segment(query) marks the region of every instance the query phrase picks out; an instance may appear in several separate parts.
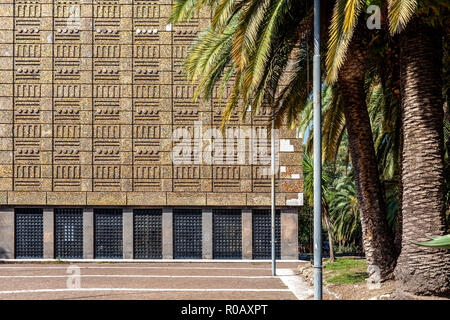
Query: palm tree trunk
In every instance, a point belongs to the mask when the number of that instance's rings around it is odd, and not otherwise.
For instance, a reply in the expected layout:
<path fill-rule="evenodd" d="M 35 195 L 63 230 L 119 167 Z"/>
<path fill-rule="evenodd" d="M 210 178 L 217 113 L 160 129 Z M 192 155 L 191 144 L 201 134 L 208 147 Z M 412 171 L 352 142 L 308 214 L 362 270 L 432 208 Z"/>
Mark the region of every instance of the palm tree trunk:
<path fill-rule="evenodd" d="M 394 241 L 395 255 L 397 260 L 401 252 L 402 243 L 403 225 L 403 195 L 402 172 L 402 164 L 403 160 L 401 150 L 403 150 L 403 143 L 404 139 L 403 132 L 403 126 L 400 119 L 399 123 L 402 127 L 400 130 L 400 138 L 399 145 L 400 153 L 398 161 L 399 161 L 399 167 L 398 174 L 399 172 L 398 191 L 398 208 L 397 212 L 395 230 Z"/>
<path fill-rule="evenodd" d="M 334 263 L 335 259 L 334 246 L 333 244 L 332 225 L 329 213 L 329 211 L 327 203 L 323 200 L 322 201 L 322 213 L 324 225 L 326 226 L 328 236 L 329 246 L 329 257 L 330 255 L 329 261 Z"/>
<path fill-rule="evenodd" d="M 445 295 L 450 293 L 450 251 L 431 249 L 415 245 L 412 241 L 427 240 L 426 236 L 439 236 L 444 234 L 446 227 L 445 220 L 444 191 L 443 130 L 443 108 L 441 70 L 442 66 L 442 34 L 436 29 L 425 24 L 419 17 L 408 23 L 407 27 L 401 34 L 401 51 L 400 60 L 401 72 L 402 118 L 404 137 L 402 155 L 402 183 L 403 189 L 402 198 L 403 220 L 402 247 L 395 273 L 399 291 L 420 295 Z"/>
<path fill-rule="evenodd" d="M 362 42 L 365 25 L 359 24 L 356 30 L 349 48 L 346 60 L 339 74 L 338 81 L 343 93 L 344 111 L 348 136 L 351 161 L 354 172 L 357 198 L 359 202 L 363 241 L 369 276 L 372 281 L 389 279 L 392 275 L 394 259 L 393 248 L 393 237 L 388 228 L 384 196 L 379 178 L 377 163 L 370 121 L 366 103 L 366 96 L 364 86 L 367 54 L 366 45 Z"/>
<path fill-rule="evenodd" d="M 396 222 L 394 236 L 395 260 L 396 260 L 400 253 L 401 249 L 402 225 L 402 193 L 401 176 L 402 168 L 401 153 L 403 140 L 403 136 L 400 111 L 401 96 L 400 91 L 400 67 L 398 63 L 400 56 L 400 45 L 397 34 L 392 37 L 386 36 L 389 40 L 388 46 L 389 50 L 386 51 L 386 57 L 384 65 L 380 67 L 382 82 L 386 85 L 384 88 L 384 93 L 387 98 L 386 103 L 391 106 L 391 112 L 395 112 L 396 119 L 391 132 L 395 139 L 397 139 L 397 129 L 398 131 L 398 148 L 392 149 L 396 164 L 393 178 L 398 180 L 397 186 L 398 190 L 398 208 L 396 216 Z M 384 25 L 384 29 L 388 30 L 388 25 Z M 388 14 L 386 6 L 385 16 L 389 15 Z"/>

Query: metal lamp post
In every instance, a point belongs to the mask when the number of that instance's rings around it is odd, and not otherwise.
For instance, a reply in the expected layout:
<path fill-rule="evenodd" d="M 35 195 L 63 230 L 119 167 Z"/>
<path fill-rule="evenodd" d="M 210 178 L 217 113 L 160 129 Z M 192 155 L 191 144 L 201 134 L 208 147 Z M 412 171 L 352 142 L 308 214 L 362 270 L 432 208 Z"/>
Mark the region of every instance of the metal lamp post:
<path fill-rule="evenodd" d="M 275 215 L 276 205 L 275 200 L 276 202 L 275 195 L 275 121 L 274 114 L 272 114 L 271 142 L 271 247 L 272 269 L 272 276 L 276 276 L 276 267 L 275 246 Z"/>
<path fill-rule="evenodd" d="M 314 211 L 314 296 L 315 300 L 322 300 L 322 228 L 321 217 L 322 213 L 321 202 L 322 197 L 321 182 L 321 79 L 320 56 L 320 0 L 314 0 L 314 45 L 313 68 L 313 106 L 314 110 L 313 114 L 314 122 Z M 275 153 L 274 124 L 276 122 L 272 114 L 271 157 L 271 244 L 272 266 L 272 275 L 276 276 L 275 245 Z"/>
<path fill-rule="evenodd" d="M 322 248 L 321 201 L 322 197 L 321 180 L 321 81 L 320 58 L 320 0 L 314 0 L 314 45 L 313 68 L 313 101 L 314 135 L 313 139 L 314 151 L 314 233 L 314 300 L 322 300 Z"/>

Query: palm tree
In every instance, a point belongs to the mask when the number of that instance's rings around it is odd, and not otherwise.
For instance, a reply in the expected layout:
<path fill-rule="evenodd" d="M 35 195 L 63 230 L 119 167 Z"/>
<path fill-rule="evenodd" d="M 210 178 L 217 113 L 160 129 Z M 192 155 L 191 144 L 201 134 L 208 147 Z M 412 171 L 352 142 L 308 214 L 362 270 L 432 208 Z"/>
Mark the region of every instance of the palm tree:
<path fill-rule="evenodd" d="M 387 223 L 392 233 L 397 227 L 397 221 L 399 209 L 398 197 L 399 155 L 400 129 L 397 124 L 399 119 L 399 104 L 392 99 L 392 94 L 384 89 L 383 82 L 376 70 L 372 70 L 366 81 L 367 103 L 374 140 L 376 153 L 382 185 L 386 198 Z M 332 86 L 324 86 L 322 93 L 323 100 L 322 115 L 324 126 L 322 134 L 322 157 L 325 168 L 330 164 L 332 165 L 332 176 L 341 187 L 335 190 L 335 183 L 328 190 L 327 195 L 335 194 L 341 201 L 348 195 L 347 201 L 356 200 L 356 194 L 354 189 L 353 172 L 349 177 L 347 171 L 352 169 L 348 166 L 348 138 L 346 132 L 345 121 L 342 102 L 342 94 L 336 84 Z M 303 110 L 300 123 L 300 127 L 305 137 L 308 130 L 308 137 L 305 143 L 305 150 L 308 154 L 312 154 L 313 133 L 310 129 L 312 122 L 312 100 L 310 99 Z M 341 177 L 348 177 L 344 180 L 352 185 L 354 199 L 350 194 L 347 189 L 342 187 Z M 327 196 L 327 202 L 330 207 L 332 224 L 335 224 L 337 220 L 333 219 L 334 205 Z M 348 227 L 339 227 L 343 230 L 348 230 Z M 355 217 L 360 218 L 359 212 Z M 341 191 L 345 195 L 338 195 Z M 359 210 L 357 202 L 355 208 Z M 347 219 L 340 219 L 340 221 L 347 221 Z"/>
<path fill-rule="evenodd" d="M 429 25 L 421 17 L 413 19 L 400 35 L 401 47 L 400 63 L 401 71 L 402 114 L 404 140 L 402 151 L 403 165 L 402 183 L 403 187 L 403 226 L 402 247 L 396 270 L 396 276 L 402 290 L 416 294 L 445 295 L 450 292 L 450 281 L 448 276 L 450 271 L 450 252 L 443 250 L 433 250 L 413 245 L 412 241 L 425 240 L 424 235 L 433 236 L 442 236 L 446 233 L 443 125 L 444 114 L 443 109 L 441 72 L 442 68 L 442 34 L 439 29 Z"/>
<path fill-rule="evenodd" d="M 415 0 L 408 1 L 406 5 L 396 0 L 389 3 L 389 16 L 391 23 L 391 33 L 399 33 L 400 47 L 401 117 L 404 138 L 401 149 L 402 167 L 402 230 L 401 251 L 395 272 L 396 279 L 400 290 L 419 295 L 448 295 L 450 291 L 450 252 L 443 250 L 433 250 L 416 246 L 412 242 L 425 240 L 424 236 L 442 237 L 447 231 L 445 212 L 444 146 L 443 121 L 444 117 L 443 104 L 443 85 L 441 75 L 443 67 L 442 61 L 443 49 L 443 27 L 449 23 L 448 1 L 428 1 L 420 4 Z"/>
<path fill-rule="evenodd" d="M 335 163 L 337 158 L 340 145 L 346 131 L 345 124 L 345 119 L 343 111 L 342 94 L 338 85 L 329 86 L 324 85 L 322 89 L 322 117 L 323 121 L 322 130 L 322 161 L 325 162 Z M 313 130 L 310 130 L 313 124 L 313 102 L 312 97 L 310 97 L 302 110 L 298 127 L 303 133 L 305 137 L 308 130 L 308 137 L 305 143 L 305 151 L 311 155 L 313 152 L 313 141 L 314 135 Z"/>
<path fill-rule="evenodd" d="M 228 119 L 233 109 L 241 105 L 252 105 L 252 112 L 256 113 L 262 104 L 274 106 L 279 123 L 285 115 L 292 126 L 296 123 L 311 90 L 307 79 L 311 44 L 312 18 L 313 12 L 310 4 L 304 2 L 291 0 L 213 1 L 196 1 L 178 0 L 175 5 L 171 21 L 176 22 L 190 16 L 192 11 L 206 4 L 213 8 L 213 19 L 208 29 L 203 32 L 192 48 L 186 61 L 186 71 L 190 80 L 199 82 L 197 95 L 208 99 L 218 82 L 222 88 L 232 80 L 232 90 L 227 102 L 224 114 L 224 122 Z M 348 103 L 346 124 L 351 144 L 353 165 L 358 181 L 357 191 L 364 223 L 363 228 L 368 240 L 365 244 L 368 253 L 367 262 L 371 269 L 381 269 L 381 278 L 388 277 L 392 270 L 392 256 L 389 252 L 392 246 L 388 241 L 389 237 L 386 233 L 386 216 L 380 184 L 367 109 L 365 103 L 364 82 L 355 85 L 355 80 L 359 81 L 361 72 L 357 72 L 358 79 L 342 78 L 347 97 L 343 104 Z M 356 56 L 350 56 L 345 67 L 350 70 L 361 65 Z M 364 125 L 363 135 L 355 128 L 359 125 Z M 242 108 L 244 117 L 248 108 Z M 325 2 L 324 12 L 329 11 Z M 368 167 L 370 174 L 365 174 Z M 348 130 L 350 125 L 354 130 Z"/>
<path fill-rule="evenodd" d="M 356 197 L 355 184 L 352 177 L 348 175 L 346 175 L 334 181 L 333 185 L 330 189 L 327 196 L 331 209 L 331 218 L 333 222 L 333 229 L 336 240 L 342 243 L 349 244 L 351 243 L 356 245 L 361 237 L 360 211 Z"/>
<path fill-rule="evenodd" d="M 441 77 L 442 63 L 442 25 L 448 22 L 448 3 L 443 1 L 427 1 L 419 6 L 417 0 L 387 0 L 387 5 L 391 34 L 401 31 L 400 36 L 401 123 L 403 127 L 401 153 L 401 204 L 402 210 L 401 221 L 402 229 L 401 252 L 397 262 L 395 274 L 401 290 L 415 294 L 431 294 L 444 295 L 450 293 L 450 280 L 448 276 L 450 263 L 450 252 L 434 251 L 412 245 L 412 241 L 422 240 L 424 232 L 430 236 L 442 236 L 446 230 L 444 196 L 445 192 L 444 175 L 442 118 L 443 120 L 442 81 Z M 356 35 L 355 26 L 364 1 L 337 0 L 335 18 L 333 22 L 330 46 L 327 59 L 328 78 L 331 82 L 338 77 L 352 38 Z"/>
<path fill-rule="evenodd" d="M 333 262 L 335 261 L 334 247 L 333 242 L 333 226 L 331 222 L 329 206 L 326 199 L 327 189 L 327 185 L 331 179 L 326 173 L 322 172 L 322 198 L 321 202 L 322 208 L 322 221 L 327 231 L 330 250 L 330 261 Z M 313 166 L 313 160 L 310 154 L 304 152 L 303 155 L 303 165 L 302 163 L 304 182 L 303 181 L 304 190 L 304 194 L 309 202 L 309 206 L 313 207 L 314 203 L 313 198 L 314 191 Z"/>
<path fill-rule="evenodd" d="M 370 38 L 365 34 L 365 25 L 359 21 L 352 39 L 346 58 L 338 73 L 337 80 L 342 91 L 344 110 L 350 155 L 354 172 L 356 192 L 360 207 L 360 212 L 363 236 L 363 241 L 366 257 L 373 267 L 368 269 L 369 277 L 376 276 L 383 280 L 390 277 L 394 268 L 395 258 L 393 250 L 393 238 L 387 223 L 386 207 L 384 197 L 384 193 L 381 185 L 373 139 L 372 131 L 369 114 L 366 102 L 365 81 L 367 70 L 369 52 L 364 39 Z"/>

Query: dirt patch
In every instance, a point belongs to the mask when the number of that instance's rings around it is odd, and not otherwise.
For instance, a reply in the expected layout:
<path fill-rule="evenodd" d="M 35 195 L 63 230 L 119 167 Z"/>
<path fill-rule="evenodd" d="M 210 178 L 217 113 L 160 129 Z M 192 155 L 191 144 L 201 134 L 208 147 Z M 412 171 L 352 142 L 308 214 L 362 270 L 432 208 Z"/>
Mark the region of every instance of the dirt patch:
<path fill-rule="evenodd" d="M 394 280 L 385 281 L 377 287 L 367 285 L 366 280 L 367 274 L 365 274 L 365 260 L 358 258 L 339 258 L 336 262 L 329 264 L 329 261 L 324 261 L 323 276 L 323 299 L 326 300 L 450 300 L 446 298 L 431 296 L 417 296 L 396 290 L 396 284 Z M 314 270 L 312 264 L 306 263 L 301 265 L 297 269 L 297 274 L 303 278 L 310 286 L 313 286 L 313 276 Z"/>
<path fill-rule="evenodd" d="M 365 271 L 366 268 L 364 259 L 358 259 L 347 258 L 337 260 L 337 262 L 329 265 L 327 261 L 324 262 L 323 275 L 324 284 L 323 291 L 323 300 L 384 300 L 391 299 L 391 295 L 395 290 L 395 281 L 387 281 L 383 283 L 377 288 L 369 288 L 365 280 L 366 276 Z M 297 269 L 298 273 L 309 285 L 313 286 L 313 278 L 314 268 L 309 264 L 303 264 Z"/>
<path fill-rule="evenodd" d="M 386 281 L 380 285 L 380 288 L 376 289 L 369 289 L 365 283 L 359 284 L 328 284 L 326 287 L 329 292 L 335 295 L 328 294 L 328 300 L 335 300 L 339 299 L 344 300 L 390 300 L 392 294 L 395 290 L 395 281 Z"/>

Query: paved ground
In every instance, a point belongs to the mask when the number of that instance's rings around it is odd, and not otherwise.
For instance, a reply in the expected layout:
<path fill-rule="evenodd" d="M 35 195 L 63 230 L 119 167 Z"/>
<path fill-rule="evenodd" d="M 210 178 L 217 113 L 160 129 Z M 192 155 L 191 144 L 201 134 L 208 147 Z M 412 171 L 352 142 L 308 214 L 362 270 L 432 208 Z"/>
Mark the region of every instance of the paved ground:
<path fill-rule="evenodd" d="M 284 300 L 307 299 L 312 295 L 312 290 L 293 272 L 301 262 L 277 263 L 277 276 L 271 277 L 271 264 L 266 262 L 200 263 L 177 263 L 74 263 L 42 264 L 36 263 L 0 264 L 0 299 L 158 299 L 165 300 L 186 299 L 257 300 L 261 299 L 274 300 L 280 299 Z"/>

